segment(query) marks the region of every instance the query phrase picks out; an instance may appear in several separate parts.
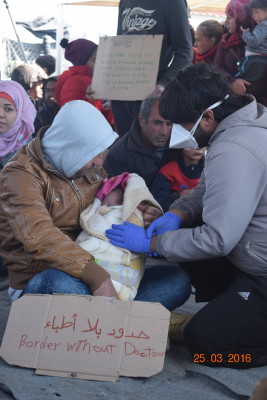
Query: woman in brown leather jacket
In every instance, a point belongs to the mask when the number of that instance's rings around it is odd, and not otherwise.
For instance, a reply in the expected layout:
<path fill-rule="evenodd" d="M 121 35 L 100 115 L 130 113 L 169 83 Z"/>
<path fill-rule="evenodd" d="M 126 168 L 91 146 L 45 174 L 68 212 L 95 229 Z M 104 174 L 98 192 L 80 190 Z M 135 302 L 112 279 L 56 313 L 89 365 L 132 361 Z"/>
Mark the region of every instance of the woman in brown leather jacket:
<path fill-rule="evenodd" d="M 2 190 L 0 197 L 0 228 L 1 254 L 9 271 L 10 285 L 9 292 L 12 299 L 16 299 L 25 293 L 73 293 L 117 297 L 109 275 L 101 266 L 96 263 L 93 256 L 74 242 L 81 230 L 79 222 L 80 213 L 93 201 L 96 193 L 106 177 L 106 173 L 102 167 L 103 153 L 114 141 L 118 136 L 100 112 L 89 103 L 79 100 L 68 102 L 61 108 L 50 128 L 43 128 L 34 140 L 18 152 L 11 163 L 7 165 L 0 179 Z M 176 266 L 162 266 L 148 269 L 141 282 L 136 299 L 147 301 L 158 301 L 171 310 L 182 304 L 190 295 L 191 287 L 187 273 Z M 160 214 L 159 210 L 153 208 L 152 213 Z"/>

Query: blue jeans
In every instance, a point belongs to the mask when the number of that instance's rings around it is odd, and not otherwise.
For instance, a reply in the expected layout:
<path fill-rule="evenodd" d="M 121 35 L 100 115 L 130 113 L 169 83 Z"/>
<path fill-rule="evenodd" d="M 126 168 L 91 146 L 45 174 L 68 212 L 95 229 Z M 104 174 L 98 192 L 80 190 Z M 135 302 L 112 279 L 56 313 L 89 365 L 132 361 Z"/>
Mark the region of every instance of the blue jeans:
<path fill-rule="evenodd" d="M 178 266 L 166 266 L 163 265 L 147 268 L 139 286 L 135 300 L 151 302 L 158 302 L 171 311 L 180 306 L 189 298 L 191 291 L 191 285 L 189 276 L 185 270 Z M 22 294 L 28 293 L 51 294 L 57 293 L 66 294 L 71 294 L 92 295 L 87 285 L 80 280 L 62 271 L 55 269 L 49 269 L 36 275 L 29 281 Z"/>

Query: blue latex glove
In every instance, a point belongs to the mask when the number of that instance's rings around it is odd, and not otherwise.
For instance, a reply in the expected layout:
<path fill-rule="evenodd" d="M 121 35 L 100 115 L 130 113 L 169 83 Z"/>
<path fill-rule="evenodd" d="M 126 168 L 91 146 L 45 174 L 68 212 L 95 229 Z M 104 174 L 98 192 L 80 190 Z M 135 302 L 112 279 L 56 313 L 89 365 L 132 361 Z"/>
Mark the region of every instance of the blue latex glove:
<path fill-rule="evenodd" d="M 146 237 L 150 239 L 151 239 L 153 235 L 157 235 L 162 234 L 168 231 L 178 230 L 181 226 L 182 222 L 181 218 L 174 214 L 169 212 L 167 212 L 162 216 L 153 221 L 147 229 L 146 232 Z"/>
<path fill-rule="evenodd" d="M 151 239 L 147 238 L 145 229 L 134 224 L 125 221 L 123 225 L 119 225 L 113 224 L 111 229 L 105 231 L 107 237 L 113 245 L 128 249 L 128 250 L 139 253 L 150 253 L 150 243 Z"/>

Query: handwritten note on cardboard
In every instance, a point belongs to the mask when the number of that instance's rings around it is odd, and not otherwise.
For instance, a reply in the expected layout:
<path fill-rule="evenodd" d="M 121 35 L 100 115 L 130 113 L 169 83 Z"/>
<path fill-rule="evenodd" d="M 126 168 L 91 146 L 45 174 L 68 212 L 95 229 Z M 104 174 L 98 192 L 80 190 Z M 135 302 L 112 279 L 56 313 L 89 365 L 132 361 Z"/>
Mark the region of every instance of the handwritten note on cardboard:
<path fill-rule="evenodd" d="M 13 303 L 11 309 L 0 352 L 1 357 L 9 364 L 36 369 L 37 374 L 97 380 L 114 381 L 120 376 L 148 377 L 161 371 L 164 363 L 166 344 L 170 313 L 161 304 L 135 301 L 121 301 L 108 298 L 73 295 L 25 295 Z"/>
<path fill-rule="evenodd" d="M 92 83 L 92 89 L 95 91 L 94 98 L 113 100 L 142 100 L 150 94 L 155 87 L 159 65 L 159 61 L 163 35 L 121 35 L 123 36 L 105 37 L 101 37 L 100 39 Z"/>

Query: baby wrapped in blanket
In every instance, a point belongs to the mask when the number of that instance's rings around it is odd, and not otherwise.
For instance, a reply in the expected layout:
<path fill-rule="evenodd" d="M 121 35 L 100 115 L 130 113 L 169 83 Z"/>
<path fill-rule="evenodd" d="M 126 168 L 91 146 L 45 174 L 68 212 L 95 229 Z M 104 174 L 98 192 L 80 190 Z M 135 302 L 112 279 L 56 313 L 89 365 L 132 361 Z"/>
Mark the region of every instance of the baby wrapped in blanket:
<path fill-rule="evenodd" d="M 160 209 L 161 208 L 149 191 L 143 179 L 137 174 L 122 173 L 121 175 L 105 180 L 96 195 L 94 202 L 83 211 L 80 216 L 80 224 L 83 230 L 79 235 L 76 240 L 82 248 L 89 252 L 95 257 L 95 261 L 109 272 L 112 282 L 120 300 L 133 300 L 136 295 L 138 287 L 143 275 L 146 257 L 146 255 L 134 253 L 111 244 L 105 235 L 105 231 L 111 228 L 112 224 L 121 224 L 125 221 L 144 227 L 142 213 L 137 207 L 141 202 L 145 202 Z"/>

